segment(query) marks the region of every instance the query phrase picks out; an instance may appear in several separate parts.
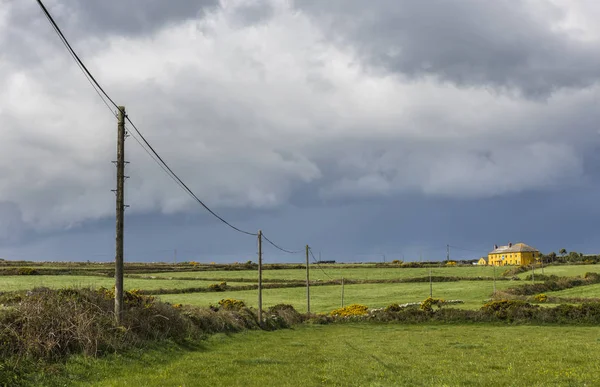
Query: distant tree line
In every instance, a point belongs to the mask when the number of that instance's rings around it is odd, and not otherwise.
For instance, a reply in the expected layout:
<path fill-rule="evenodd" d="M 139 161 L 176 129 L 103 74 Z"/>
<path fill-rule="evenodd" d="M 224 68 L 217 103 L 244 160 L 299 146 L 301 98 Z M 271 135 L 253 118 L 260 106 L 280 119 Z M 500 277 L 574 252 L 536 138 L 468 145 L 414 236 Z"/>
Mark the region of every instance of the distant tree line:
<path fill-rule="evenodd" d="M 547 254 L 542 254 L 541 257 L 544 263 L 574 263 L 595 264 L 600 262 L 600 255 L 585 255 L 582 253 L 574 251 L 569 252 L 563 248 L 559 250 L 558 254 L 554 252 L 551 252 Z"/>

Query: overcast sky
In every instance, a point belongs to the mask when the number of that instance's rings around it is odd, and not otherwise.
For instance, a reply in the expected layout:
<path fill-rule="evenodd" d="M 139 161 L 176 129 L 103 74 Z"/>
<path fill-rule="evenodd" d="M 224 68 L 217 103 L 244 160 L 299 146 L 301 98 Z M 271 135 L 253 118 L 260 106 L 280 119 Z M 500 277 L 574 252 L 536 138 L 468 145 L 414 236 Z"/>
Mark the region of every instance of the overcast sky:
<path fill-rule="evenodd" d="M 81 58 L 112 98 L 127 108 L 128 114 L 156 150 L 200 198 L 233 224 L 253 232 L 261 228 L 270 239 L 294 251 L 308 244 L 325 259 L 342 261 L 444 259 L 447 243 L 453 258 L 473 258 L 487 253 L 494 244 L 525 242 L 547 253 L 561 249 L 600 253 L 600 158 L 599 153 L 600 3 L 594 1 L 546 0 L 445 1 L 281 0 L 108 0 L 102 1 L 46 0 L 45 4 Z M 110 261 L 114 256 L 115 171 L 116 121 L 75 64 L 34 1 L 0 0 L 0 257 L 11 259 Z M 179 260 L 220 261 L 256 260 L 256 239 L 233 231 L 205 212 L 154 163 L 133 138 L 127 139 L 126 226 L 126 261 L 173 260 L 175 248 Z M 285 256 L 266 246 L 265 261 L 302 261 L 302 256 Z"/>

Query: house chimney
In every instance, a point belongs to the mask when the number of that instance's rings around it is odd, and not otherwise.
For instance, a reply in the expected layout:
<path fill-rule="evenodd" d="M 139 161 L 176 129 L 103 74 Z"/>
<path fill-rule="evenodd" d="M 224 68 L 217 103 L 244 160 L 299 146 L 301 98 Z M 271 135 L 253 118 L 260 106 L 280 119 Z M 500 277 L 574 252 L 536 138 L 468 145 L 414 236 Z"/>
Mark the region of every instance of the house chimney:
<path fill-rule="evenodd" d="M 494 246 L 494 250 L 498 248 L 498 247 L 495 243 Z"/>
<path fill-rule="evenodd" d="M 512 244 L 510 241 L 508 245 L 510 249 L 511 246 L 512 248 Z"/>

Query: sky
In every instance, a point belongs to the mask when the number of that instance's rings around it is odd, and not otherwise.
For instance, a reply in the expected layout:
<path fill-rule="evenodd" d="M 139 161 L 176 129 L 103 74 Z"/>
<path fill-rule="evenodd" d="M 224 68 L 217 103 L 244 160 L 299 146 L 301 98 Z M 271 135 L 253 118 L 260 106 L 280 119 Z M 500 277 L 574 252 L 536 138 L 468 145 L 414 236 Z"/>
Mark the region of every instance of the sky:
<path fill-rule="evenodd" d="M 599 254 L 600 100 L 600 3 L 592 0 L 463 0 L 447 1 L 377 0 L 185 0 L 107 1 L 48 0 L 44 3 L 80 57 L 114 101 L 126 107 L 129 117 L 173 170 L 209 207 L 235 226 L 254 233 L 261 229 L 268 238 L 288 250 L 300 250 L 307 244 L 324 259 L 348 262 L 445 259 L 447 244 L 453 259 L 472 259 L 487 254 L 495 245 L 524 242 L 546 253 L 562 249 Z M 35 1 L 0 0 L 0 258 L 34 260 L 113 261 L 115 242 L 115 197 L 116 119 L 89 84 L 52 29 Z M 257 259 L 257 238 L 238 233 L 207 213 L 164 173 L 132 136 L 126 140 L 126 174 L 125 261 L 158 261 L 243 262 Z M 264 262 L 303 262 L 303 254 L 287 255 L 265 244 Z"/>

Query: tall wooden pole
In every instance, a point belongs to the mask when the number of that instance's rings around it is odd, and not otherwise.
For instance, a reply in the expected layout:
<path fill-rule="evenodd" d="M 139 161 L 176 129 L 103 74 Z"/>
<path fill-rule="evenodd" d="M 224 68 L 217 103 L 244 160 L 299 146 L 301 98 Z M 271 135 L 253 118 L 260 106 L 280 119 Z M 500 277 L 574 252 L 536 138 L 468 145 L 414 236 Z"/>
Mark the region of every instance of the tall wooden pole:
<path fill-rule="evenodd" d="M 344 279 L 342 276 L 341 281 L 341 307 L 344 307 Z"/>
<path fill-rule="evenodd" d="M 493 294 L 495 297 L 496 293 L 496 266 L 494 263 L 493 268 Z"/>
<path fill-rule="evenodd" d="M 306 286 L 307 306 L 307 313 L 310 313 L 310 289 L 309 268 L 309 247 L 310 246 L 306 245 Z"/>
<path fill-rule="evenodd" d="M 430 298 L 432 298 L 432 271 L 430 266 L 429 270 L 430 290 Z"/>
<path fill-rule="evenodd" d="M 124 264 L 123 260 L 124 242 L 124 210 L 125 206 L 124 201 L 124 183 L 125 177 L 124 173 L 125 159 L 125 106 L 119 106 L 118 119 L 117 159 L 117 178 L 116 201 L 116 244 L 115 267 L 115 319 L 118 326 L 122 325 L 123 315 L 123 268 Z"/>
<path fill-rule="evenodd" d="M 262 327 L 263 316 L 262 301 L 262 232 L 260 229 L 258 232 L 258 317 L 259 323 Z"/>

